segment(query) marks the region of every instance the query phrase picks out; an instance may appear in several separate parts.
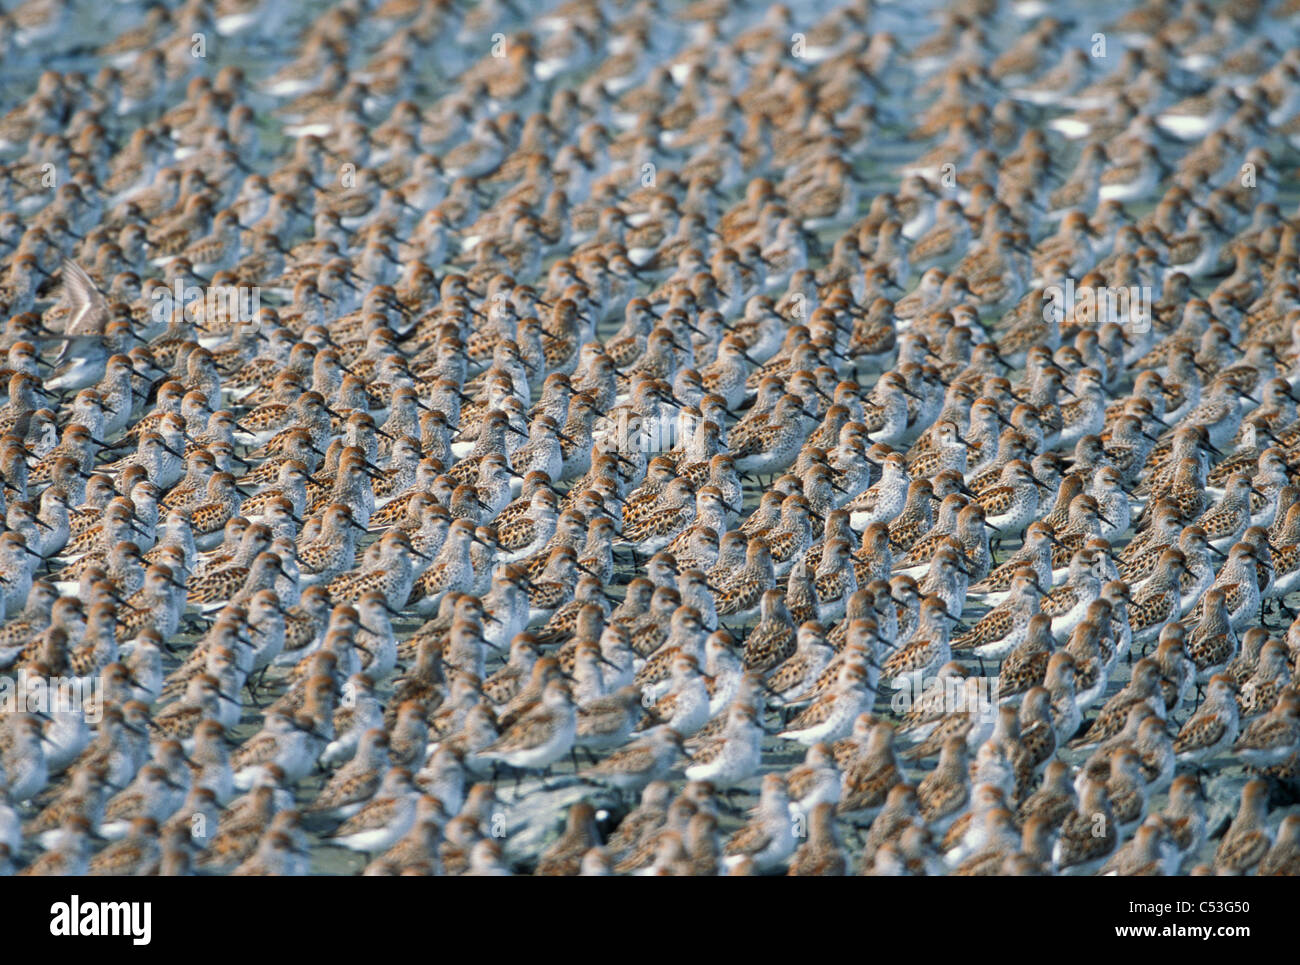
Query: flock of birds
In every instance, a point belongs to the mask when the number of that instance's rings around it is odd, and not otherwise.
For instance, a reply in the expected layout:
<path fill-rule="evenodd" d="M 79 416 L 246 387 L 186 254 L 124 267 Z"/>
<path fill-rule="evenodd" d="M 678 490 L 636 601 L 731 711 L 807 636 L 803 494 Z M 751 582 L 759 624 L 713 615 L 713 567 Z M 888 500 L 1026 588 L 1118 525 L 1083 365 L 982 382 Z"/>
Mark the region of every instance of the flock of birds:
<path fill-rule="evenodd" d="M 949 874 L 1295 874 L 1300 871 L 1300 624 L 1283 598 L 1300 587 L 1300 214 L 1285 211 L 1300 141 L 1300 2 L 1253 0 L 1087 4 L 1077 21 L 1032 2 L 850 3 L 830 9 L 716 0 L 567 0 L 540 11 L 509 0 L 197 0 L 112 4 L 30 0 L 0 12 L 0 301 L 5 355 L 0 412 L 0 873 L 37 874 Z"/>

